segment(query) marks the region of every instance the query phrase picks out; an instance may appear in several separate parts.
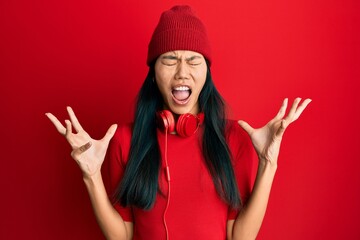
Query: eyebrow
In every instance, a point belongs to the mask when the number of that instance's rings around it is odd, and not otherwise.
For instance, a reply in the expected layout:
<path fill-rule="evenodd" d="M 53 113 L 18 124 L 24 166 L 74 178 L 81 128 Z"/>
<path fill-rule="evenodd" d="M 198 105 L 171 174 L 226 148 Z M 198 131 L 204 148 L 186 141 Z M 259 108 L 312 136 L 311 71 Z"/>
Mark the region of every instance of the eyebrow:
<path fill-rule="evenodd" d="M 166 55 L 162 57 L 162 59 L 177 60 L 179 60 L 176 56 L 170 55 Z M 187 61 L 191 61 L 198 58 L 202 58 L 200 56 L 194 55 L 196 56 L 191 56 L 191 57 L 184 59 Z"/>
<path fill-rule="evenodd" d="M 179 59 L 175 56 L 170 55 L 166 55 L 161 58 L 164 59 L 176 60 Z"/>

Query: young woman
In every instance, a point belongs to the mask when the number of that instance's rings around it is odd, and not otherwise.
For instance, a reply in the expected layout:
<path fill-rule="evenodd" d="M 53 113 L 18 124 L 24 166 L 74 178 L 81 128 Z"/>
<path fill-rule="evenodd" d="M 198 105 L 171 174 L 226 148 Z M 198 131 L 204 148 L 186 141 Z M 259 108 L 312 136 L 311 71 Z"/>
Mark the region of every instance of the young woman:
<path fill-rule="evenodd" d="M 83 178 L 88 191 L 97 220 L 106 238 L 111 239 L 247 239 L 255 239 L 264 217 L 272 184 L 277 167 L 277 161 L 282 137 L 287 126 L 298 118 L 311 100 L 307 99 L 300 104 L 301 98 L 296 98 L 287 116 L 285 117 L 288 100 L 285 99 L 277 115 L 262 128 L 254 129 L 244 121 L 238 122 L 226 119 L 223 100 L 213 84 L 210 71 L 211 61 L 211 53 L 205 29 L 202 23 L 188 6 L 176 6 L 162 14 L 149 45 L 148 58 L 149 72 L 139 93 L 134 124 L 120 126 L 112 125 L 102 140 L 95 140 L 82 128 L 72 109 L 68 106 L 69 120 L 65 120 L 66 126 L 62 125 L 56 117 L 50 113 L 46 114 L 61 134 L 65 136 L 72 147 L 72 156 L 79 165 L 83 173 Z M 115 199 L 109 199 L 102 180 L 101 168 L 105 155 L 110 163 L 111 181 Z M 251 175 L 254 155 L 258 158 L 255 182 L 253 185 Z"/>

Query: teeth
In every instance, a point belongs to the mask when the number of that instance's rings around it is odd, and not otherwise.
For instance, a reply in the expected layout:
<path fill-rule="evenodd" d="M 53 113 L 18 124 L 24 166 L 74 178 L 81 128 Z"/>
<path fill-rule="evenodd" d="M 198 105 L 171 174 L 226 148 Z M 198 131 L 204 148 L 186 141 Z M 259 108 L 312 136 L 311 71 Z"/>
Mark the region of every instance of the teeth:
<path fill-rule="evenodd" d="M 180 91 L 185 91 L 190 90 L 190 88 L 186 86 L 181 86 L 174 88 L 175 90 Z"/>

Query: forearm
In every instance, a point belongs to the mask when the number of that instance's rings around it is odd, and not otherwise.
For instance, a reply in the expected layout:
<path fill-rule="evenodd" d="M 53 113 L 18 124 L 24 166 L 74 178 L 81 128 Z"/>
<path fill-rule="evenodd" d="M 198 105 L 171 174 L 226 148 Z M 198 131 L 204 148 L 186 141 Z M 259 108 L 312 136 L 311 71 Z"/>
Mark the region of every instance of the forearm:
<path fill-rule="evenodd" d="M 258 233 L 262 223 L 266 210 L 273 181 L 275 174 L 277 166 L 271 165 L 271 163 L 263 161 L 260 161 L 258 170 L 253 190 L 251 195 L 247 203 L 240 212 L 238 216 L 233 225 L 232 238 L 234 240 L 255 239 Z"/>
<path fill-rule="evenodd" d="M 129 229 L 129 223 L 125 223 L 122 218 L 115 209 L 111 203 L 108 197 L 102 178 L 101 174 L 100 172 L 91 177 L 84 177 L 84 181 L 89 194 L 90 198 L 97 221 L 102 231 L 107 239 L 115 239 L 126 240 L 132 238 L 131 229 Z"/>

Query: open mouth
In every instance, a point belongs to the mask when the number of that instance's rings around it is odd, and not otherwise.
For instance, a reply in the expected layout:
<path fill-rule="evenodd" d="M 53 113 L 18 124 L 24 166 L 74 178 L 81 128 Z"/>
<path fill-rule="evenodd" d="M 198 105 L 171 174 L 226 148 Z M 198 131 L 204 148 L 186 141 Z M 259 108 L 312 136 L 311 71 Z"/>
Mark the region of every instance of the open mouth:
<path fill-rule="evenodd" d="M 191 89 L 187 86 L 179 86 L 174 88 L 173 87 L 172 93 L 174 101 L 179 104 L 186 104 L 188 101 L 190 97 L 191 93 Z"/>

